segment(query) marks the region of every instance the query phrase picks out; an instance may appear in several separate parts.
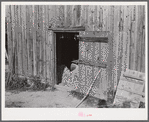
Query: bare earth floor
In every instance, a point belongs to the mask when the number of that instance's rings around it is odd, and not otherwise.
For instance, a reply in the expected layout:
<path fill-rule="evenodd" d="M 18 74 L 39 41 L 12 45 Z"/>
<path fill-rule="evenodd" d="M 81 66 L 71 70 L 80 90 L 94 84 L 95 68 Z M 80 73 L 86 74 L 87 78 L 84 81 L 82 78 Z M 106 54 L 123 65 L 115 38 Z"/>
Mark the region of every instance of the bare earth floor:
<path fill-rule="evenodd" d="M 69 92 L 64 90 L 55 89 L 54 91 L 49 90 L 51 89 L 47 89 L 44 91 L 25 91 L 7 90 L 5 93 L 5 107 L 13 108 L 15 107 L 19 108 L 18 107 L 24 108 L 22 107 L 29 108 L 63 108 L 75 108 L 75 106 L 82 100 L 80 99 L 79 99 L 75 96 Z M 81 108 L 96 108 L 97 106 L 97 100 L 94 99 L 93 101 L 93 99 L 88 102 L 89 101 L 85 101 L 78 107 Z"/>

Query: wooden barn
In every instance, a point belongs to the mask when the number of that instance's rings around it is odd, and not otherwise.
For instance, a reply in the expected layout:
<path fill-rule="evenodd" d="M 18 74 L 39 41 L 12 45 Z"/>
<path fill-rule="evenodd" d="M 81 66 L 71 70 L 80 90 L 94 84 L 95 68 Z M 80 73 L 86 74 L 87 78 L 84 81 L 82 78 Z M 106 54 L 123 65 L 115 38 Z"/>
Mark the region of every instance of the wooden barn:
<path fill-rule="evenodd" d="M 33 76 L 38 76 L 46 81 L 52 86 L 59 85 L 62 81 L 62 73 L 64 70 L 64 66 L 70 67 L 72 62 L 78 65 L 78 78 L 74 86 L 75 90 L 86 94 L 98 72 L 100 72 L 90 94 L 96 97 L 106 99 L 108 90 L 116 90 L 122 71 L 129 69 L 145 73 L 145 5 L 103 5 L 105 6 L 99 5 L 5 5 L 5 16 L 6 44 L 9 62 L 9 69 L 11 73 L 28 77 Z"/>

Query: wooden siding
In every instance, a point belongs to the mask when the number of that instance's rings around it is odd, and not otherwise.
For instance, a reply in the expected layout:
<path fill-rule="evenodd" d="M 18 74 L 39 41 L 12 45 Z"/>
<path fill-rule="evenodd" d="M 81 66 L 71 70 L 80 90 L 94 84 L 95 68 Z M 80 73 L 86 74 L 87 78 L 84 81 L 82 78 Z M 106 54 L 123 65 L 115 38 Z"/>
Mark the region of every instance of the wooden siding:
<path fill-rule="evenodd" d="M 130 69 L 142 72 L 145 72 L 145 10 L 145 6 L 138 6 L 134 5 L 128 6 L 106 6 L 74 5 L 59 5 L 61 6 L 55 5 L 6 5 L 6 22 L 7 26 L 8 46 L 8 52 L 10 63 L 14 53 L 15 55 L 14 65 L 9 67 L 15 67 L 15 74 L 21 74 L 30 76 L 32 75 L 36 76 L 37 75 L 46 79 L 50 83 L 54 85 L 55 61 L 54 33 L 48 28 L 64 28 L 81 26 L 85 27 L 85 31 L 108 31 L 111 35 L 111 40 L 106 43 L 101 43 L 97 42 L 93 43 L 89 42 L 86 43 L 80 42 L 80 53 L 79 58 L 85 59 L 89 59 L 91 55 L 93 61 L 96 61 L 98 56 L 101 61 L 105 62 L 109 65 L 107 69 L 103 69 L 98 79 L 99 83 L 99 92 L 105 90 L 109 88 L 116 89 L 118 82 L 120 77 L 121 71 L 125 71 L 126 69 Z M 96 76 L 95 75 L 98 70 L 99 69 L 88 66 L 82 65 L 80 67 L 80 80 L 84 81 L 85 80 L 92 81 L 92 79 L 86 79 L 90 75 Z M 90 51 L 82 53 L 88 46 L 90 44 Z"/>

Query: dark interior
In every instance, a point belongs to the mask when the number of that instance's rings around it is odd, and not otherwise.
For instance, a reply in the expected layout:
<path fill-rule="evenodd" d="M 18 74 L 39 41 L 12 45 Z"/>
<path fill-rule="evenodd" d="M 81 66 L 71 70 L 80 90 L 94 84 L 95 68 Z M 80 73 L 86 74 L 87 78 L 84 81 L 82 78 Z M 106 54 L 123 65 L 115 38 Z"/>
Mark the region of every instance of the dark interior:
<path fill-rule="evenodd" d="M 64 68 L 67 67 L 70 71 L 71 61 L 76 60 L 78 59 L 79 51 L 78 53 L 79 49 L 79 40 L 77 38 L 78 33 L 71 33 L 61 32 L 57 32 L 56 35 L 56 61 L 57 65 L 56 69 L 57 75 L 57 84 L 61 83 L 62 79 L 62 76 Z"/>

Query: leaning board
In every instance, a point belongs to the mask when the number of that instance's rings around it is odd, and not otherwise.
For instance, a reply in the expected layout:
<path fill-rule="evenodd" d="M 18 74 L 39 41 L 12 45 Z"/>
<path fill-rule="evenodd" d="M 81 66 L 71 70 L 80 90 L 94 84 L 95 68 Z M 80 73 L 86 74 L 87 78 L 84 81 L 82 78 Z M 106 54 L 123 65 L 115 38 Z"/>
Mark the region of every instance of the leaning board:
<path fill-rule="evenodd" d="M 141 102 L 143 97 L 144 99 L 145 93 L 144 94 L 145 89 L 144 91 L 145 81 L 144 83 L 145 79 L 145 74 L 141 72 L 136 71 L 127 69 L 127 71 L 126 72 L 122 72 L 121 75 L 120 80 L 118 85 L 117 90 L 114 101 L 115 106 L 116 105 L 121 105 L 126 101 L 130 101 L 130 104 L 131 108 L 138 108 L 140 103 L 140 100 Z"/>

